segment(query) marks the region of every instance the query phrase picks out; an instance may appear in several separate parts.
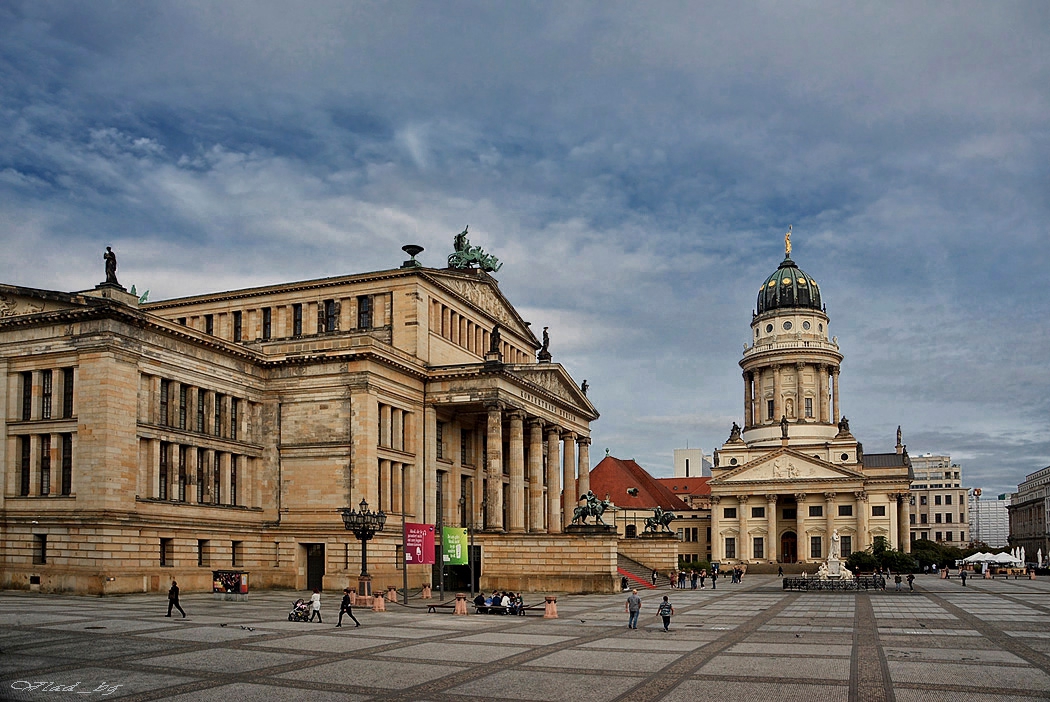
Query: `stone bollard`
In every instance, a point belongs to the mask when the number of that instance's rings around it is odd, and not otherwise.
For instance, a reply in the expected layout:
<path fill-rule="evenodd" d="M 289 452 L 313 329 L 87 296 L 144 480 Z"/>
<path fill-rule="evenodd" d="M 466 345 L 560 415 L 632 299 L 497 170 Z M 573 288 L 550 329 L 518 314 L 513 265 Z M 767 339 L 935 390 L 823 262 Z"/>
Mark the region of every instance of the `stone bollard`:
<path fill-rule="evenodd" d="M 398 594 L 397 590 L 395 586 L 388 586 L 387 591 L 385 594 L 385 597 L 388 602 L 396 603 L 398 599 Z"/>
<path fill-rule="evenodd" d="M 990 571 L 985 570 L 983 574 L 983 579 L 991 579 L 991 575 Z"/>
<path fill-rule="evenodd" d="M 545 609 L 544 618 L 558 618 L 557 605 L 557 598 L 554 596 L 545 596 Z"/>
<path fill-rule="evenodd" d="M 421 599 L 432 599 L 432 589 L 430 584 L 423 584 L 422 590 Z"/>
<path fill-rule="evenodd" d="M 464 593 L 456 593 L 454 613 L 456 615 L 468 615 L 467 602 L 467 595 Z"/>
<path fill-rule="evenodd" d="M 940 579 L 948 579 L 948 570 L 945 568 L 940 571 Z"/>
<path fill-rule="evenodd" d="M 1029 571 L 1028 575 L 1028 579 L 1032 580 L 1036 580 L 1036 575 L 1034 571 Z"/>
<path fill-rule="evenodd" d="M 349 594 L 350 598 L 350 602 L 351 606 L 356 606 L 358 597 L 356 589 L 351 589 Z"/>
<path fill-rule="evenodd" d="M 379 595 L 377 595 L 372 598 L 372 612 L 383 612 L 387 611 L 385 604 L 386 601 L 384 597 Z"/>

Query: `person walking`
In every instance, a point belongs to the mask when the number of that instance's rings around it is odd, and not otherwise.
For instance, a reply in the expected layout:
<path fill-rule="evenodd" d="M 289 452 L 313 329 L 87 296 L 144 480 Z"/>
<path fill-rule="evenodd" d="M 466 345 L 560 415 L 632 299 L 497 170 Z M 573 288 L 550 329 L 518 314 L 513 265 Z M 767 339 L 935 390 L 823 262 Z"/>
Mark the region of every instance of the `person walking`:
<path fill-rule="evenodd" d="M 671 617 L 674 613 L 673 607 L 668 600 L 668 596 L 665 595 L 658 609 L 658 614 L 662 617 L 663 623 L 663 631 L 669 631 L 669 626 L 671 619 Z"/>
<path fill-rule="evenodd" d="M 914 583 L 915 578 L 913 574 L 909 573 L 906 579 L 908 584 L 909 588 L 910 591 L 914 591 L 913 583 Z"/>
<path fill-rule="evenodd" d="M 320 590 L 315 588 L 311 597 L 311 601 L 312 613 L 309 621 L 313 623 L 315 615 L 319 623 L 324 623 L 321 617 L 320 594 Z"/>
<path fill-rule="evenodd" d="M 166 617 L 171 617 L 172 607 L 176 608 L 181 613 L 183 618 L 185 618 L 186 614 L 180 605 L 179 598 L 179 594 L 180 590 L 175 580 L 172 580 L 172 583 L 168 593 L 168 609 Z"/>
<path fill-rule="evenodd" d="M 658 575 L 657 569 L 653 569 L 651 573 L 651 582 L 654 587 L 657 585 Z"/>
<path fill-rule="evenodd" d="M 355 623 L 355 628 L 361 626 L 360 623 L 353 614 L 351 605 L 350 588 L 346 587 L 343 592 L 343 597 L 340 606 L 338 621 L 336 627 L 342 627 L 341 623 L 344 613 L 348 615 Z"/>
<path fill-rule="evenodd" d="M 902 583 L 902 578 L 899 573 L 894 576 L 895 588 L 896 591 L 900 591 Z"/>
<path fill-rule="evenodd" d="M 627 599 L 625 603 L 625 610 L 629 615 L 628 629 L 636 629 L 642 603 L 636 589 L 631 589 L 631 594 Z M 664 599 L 667 599 L 665 595 Z"/>
<path fill-rule="evenodd" d="M 778 566 L 778 578 L 784 576 L 784 572 L 782 566 Z"/>
<path fill-rule="evenodd" d="M 964 568 L 960 568 L 959 574 L 962 582 L 962 586 L 966 587 L 967 572 Z"/>

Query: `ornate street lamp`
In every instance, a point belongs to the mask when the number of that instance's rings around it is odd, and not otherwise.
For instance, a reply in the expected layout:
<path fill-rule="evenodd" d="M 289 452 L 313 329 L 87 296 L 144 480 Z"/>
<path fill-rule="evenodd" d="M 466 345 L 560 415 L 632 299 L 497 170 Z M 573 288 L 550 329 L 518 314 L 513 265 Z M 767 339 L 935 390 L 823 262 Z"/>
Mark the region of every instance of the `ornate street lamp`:
<path fill-rule="evenodd" d="M 368 509 L 368 502 L 363 498 L 357 511 L 350 508 L 340 508 L 340 512 L 346 529 L 353 532 L 355 536 L 361 543 L 361 572 L 359 578 L 358 594 L 362 596 L 368 596 L 372 595 L 371 580 L 367 568 L 367 542 L 372 539 L 377 532 L 383 531 L 388 516 L 381 510 L 377 512 Z"/>

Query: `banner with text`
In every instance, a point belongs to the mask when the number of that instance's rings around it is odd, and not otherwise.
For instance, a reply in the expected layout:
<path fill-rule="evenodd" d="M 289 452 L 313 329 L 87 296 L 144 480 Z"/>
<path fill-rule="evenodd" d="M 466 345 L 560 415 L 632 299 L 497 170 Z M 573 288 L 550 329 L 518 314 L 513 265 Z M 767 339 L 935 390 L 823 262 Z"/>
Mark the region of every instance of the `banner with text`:
<path fill-rule="evenodd" d="M 443 527 L 443 561 L 445 565 L 468 565 L 468 534 L 466 528 L 450 527 Z"/>
<path fill-rule="evenodd" d="M 435 564 L 435 526 L 431 524 L 405 523 L 405 564 Z"/>

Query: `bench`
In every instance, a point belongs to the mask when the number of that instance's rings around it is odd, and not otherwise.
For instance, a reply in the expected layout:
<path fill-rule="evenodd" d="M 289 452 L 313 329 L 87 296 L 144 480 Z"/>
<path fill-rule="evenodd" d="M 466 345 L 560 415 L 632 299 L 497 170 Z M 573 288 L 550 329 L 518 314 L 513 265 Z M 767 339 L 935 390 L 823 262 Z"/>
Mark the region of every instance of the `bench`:
<path fill-rule="evenodd" d="M 501 605 L 475 605 L 477 615 L 478 614 L 496 614 L 505 615 L 509 613 L 509 608 Z"/>
<path fill-rule="evenodd" d="M 427 605 L 427 609 L 428 613 L 436 613 L 440 610 L 454 611 L 455 605 L 455 601 L 445 603 L 435 603 Z"/>

